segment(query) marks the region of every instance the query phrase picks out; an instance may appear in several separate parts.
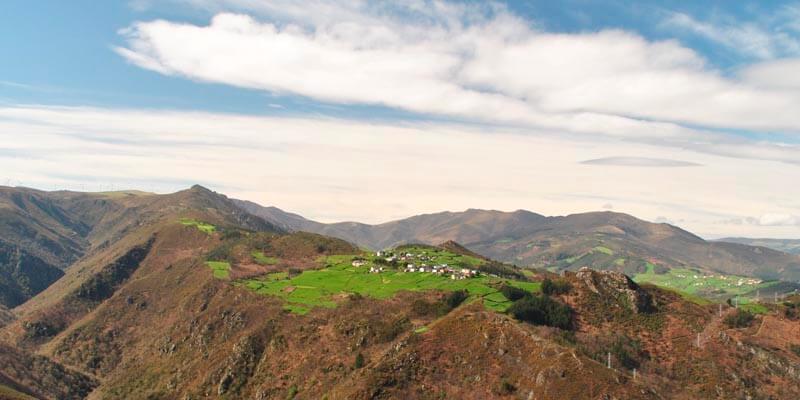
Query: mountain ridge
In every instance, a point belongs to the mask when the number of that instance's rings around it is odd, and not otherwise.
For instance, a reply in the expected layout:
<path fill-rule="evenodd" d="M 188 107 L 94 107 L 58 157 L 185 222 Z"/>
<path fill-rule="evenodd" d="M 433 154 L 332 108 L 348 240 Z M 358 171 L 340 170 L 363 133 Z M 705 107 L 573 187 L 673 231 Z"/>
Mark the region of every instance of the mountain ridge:
<path fill-rule="evenodd" d="M 785 239 L 763 238 L 726 237 L 714 241 L 723 242 L 745 244 L 747 245 L 765 247 L 792 254 L 800 254 L 800 239 Z"/>
<path fill-rule="evenodd" d="M 324 224 L 272 207 L 266 210 L 252 202 L 243 203 L 237 200 L 236 204 L 248 211 L 292 230 L 303 230 L 337 237 L 374 250 L 415 242 L 433 245 L 452 240 L 479 254 L 501 261 L 536 267 L 574 270 L 583 266 L 605 269 L 613 269 L 632 274 L 645 272 L 649 263 L 671 268 L 691 268 L 771 279 L 800 280 L 800 256 L 786 253 L 766 247 L 706 240 L 686 230 L 669 224 L 648 222 L 624 213 L 601 211 L 571 214 L 563 216 L 547 216 L 524 210 L 508 212 L 492 210 L 468 209 L 461 212 L 444 212 L 425 214 L 374 225 L 352 222 Z"/>
<path fill-rule="evenodd" d="M 782 334 L 797 328 L 798 320 L 779 321 L 784 306 L 775 303 L 759 321 L 779 334 L 764 337 L 753 328 L 725 329 L 717 305 L 694 301 L 678 293 L 650 285 L 639 285 L 620 272 L 583 269 L 558 275 L 544 271 L 526 271 L 491 260 L 454 241 L 441 241 L 439 246 L 400 246 L 389 257 L 361 250 L 341 240 L 306 232 L 291 233 L 243 210 L 226 196 L 197 187 L 168 195 L 124 195 L 96 213 L 84 217 L 92 221 L 85 237 L 95 246 L 65 269 L 63 278 L 12 311 L 0 308 L 0 385 L 45 399 L 214 398 L 298 399 L 449 398 L 628 398 L 635 399 L 727 397 L 743 393 L 755 398 L 792 398 L 798 394 L 797 356 L 791 349 L 800 339 Z M 584 218 L 564 217 L 553 220 L 527 212 L 507 213 L 470 210 L 464 213 L 442 213 L 399 224 L 407 233 L 423 226 L 431 239 L 458 233 L 466 237 L 503 236 L 507 224 L 539 221 L 541 232 L 583 236 L 635 234 L 642 237 L 678 235 L 689 244 L 699 239 L 661 226 L 637 225 L 633 217 L 602 213 Z M 456 267 L 462 272 L 477 268 L 482 276 L 459 279 L 423 271 L 409 272 L 394 256 Z M 63 209 L 86 207 L 97 198 L 61 199 Z M 536 303 L 548 310 L 545 324 L 536 320 Z M 513 278 L 502 278 L 502 268 L 518 272 Z M 693 345 L 696 334 L 703 334 L 703 347 Z M 528 235 L 530 228 L 521 223 L 516 232 Z M 737 312 L 722 303 L 726 316 Z M 610 350 L 614 368 L 605 365 Z M 393 287 L 402 281 L 412 283 L 407 287 Z M 567 319 L 556 325 L 556 314 Z M 702 361 L 704 369 L 691 368 Z"/>

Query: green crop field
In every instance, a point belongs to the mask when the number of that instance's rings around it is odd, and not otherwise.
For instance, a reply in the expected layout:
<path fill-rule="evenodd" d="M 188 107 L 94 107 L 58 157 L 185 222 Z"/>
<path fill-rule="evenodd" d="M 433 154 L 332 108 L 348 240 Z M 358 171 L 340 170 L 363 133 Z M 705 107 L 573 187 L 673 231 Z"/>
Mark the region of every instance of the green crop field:
<path fill-rule="evenodd" d="M 180 223 L 187 226 L 193 226 L 202 231 L 208 234 L 210 234 L 216 231 L 216 227 L 211 224 L 193 219 L 187 218 L 181 218 Z"/>
<path fill-rule="evenodd" d="M 273 274 L 261 278 L 244 280 L 241 284 L 258 293 L 283 298 L 286 302 L 286 309 L 296 313 L 303 314 L 315 307 L 336 307 L 335 297 L 338 295 L 356 293 L 365 296 L 381 299 L 389 298 L 401 291 L 414 291 L 433 290 L 452 291 L 464 289 L 469 292 L 471 300 L 482 299 L 487 308 L 500 311 L 507 309 L 512 303 L 494 288 L 504 282 L 531 291 L 539 291 L 541 283 L 514 281 L 484 276 L 469 279 L 457 280 L 431 273 L 405 272 L 390 270 L 380 273 L 369 273 L 369 266 L 351 267 L 352 256 L 325 257 L 326 268 L 306 271 L 294 277 L 280 276 Z M 441 254 L 445 258 L 453 260 L 457 258 Z"/>
<path fill-rule="evenodd" d="M 220 279 L 228 279 L 230 275 L 230 271 L 231 267 L 230 263 L 226 262 L 214 261 L 206 261 L 207 266 L 211 268 L 214 277 Z"/>
<path fill-rule="evenodd" d="M 261 265 L 273 265 L 277 264 L 280 260 L 278 258 L 266 256 L 263 252 L 254 250 L 251 254 L 255 262 Z"/>
<path fill-rule="evenodd" d="M 690 295 L 713 299 L 720 299 L 743 295 L 758 289 L 767 288 L 777 282 L 758 282 L 750 278 L 732 275 L 711 274 L 689 269 L 672 269 L 663 274 L 655 274 L 655 266 L 648 263 L 646 273 L 634 275 L 633 280 L 639 283 L 648 283 L 682 292 Z"/>

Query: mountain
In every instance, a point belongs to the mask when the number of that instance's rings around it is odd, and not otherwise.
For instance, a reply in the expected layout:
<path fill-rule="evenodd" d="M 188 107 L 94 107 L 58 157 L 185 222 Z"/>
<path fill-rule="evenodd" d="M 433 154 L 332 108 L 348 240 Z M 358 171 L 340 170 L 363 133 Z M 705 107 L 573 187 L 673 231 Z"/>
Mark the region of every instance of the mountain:
<path fill-rule="evenodd" d="M 758 238 L 723 238 L 716 241 L 723 242 L 736 243 L 754 246 L 764 247 L 787 253 L 800 255 L 800 239 L 780 239 Z"/>
<path fill-rule="evenodd" d="M 800 307 L 800 299 L 764 306 L 766 313 L 732 328 L 725 321 L 738 315 L 734 308 L 712 304 L 652 286 L 639 286 L 619 272 L 583 270 L 563 274 L 523 271 L 491 261 L 452 241 L 439 246 L 404 246 L 394 252 L 432 264 L 446 263 L 455 268 L 504 268 L 518 272 L 510 279 L 487 274 L 463 280 L 427 272 L 403 272 L 403 266 L 335 238 L 308 232 L 287 232 L 288 225 L 251 216 L 227 197 L 198 186 L 173 194 L 36 194 L 55 203 L 67 216 L 87 226 L 82 256 L 63 268 L 64 276 L 13 310 L 0 309 L 0 398 L 84 399 L 390 399 L 395 398 L 536 399 L 793 398 L 800 396 L 800 355 L 792 349 L 800 346 L 800 322 L 793 310 Z M 497 234 L 502 224 L 492 225 L 483 221 L 464 231 Z M 458 231 L 458 227 L 442 218 L 443 231 Z M 106 205 L 96 208 L 85 206 L 97 200 Z M 526 213 L 506 218 L 533 218 Z"/>
<path fill-rule="evenodd" d="M 625 214 L 610 212 L 596 212 L 550 217 L 522 210 L 507 212 L 469 209 L 463 212 L 447 212 L 421 215 L 401 220 L 375 225 L 348 222 L 329 224 L 318 223 L 280 210 L 236 201 L 247 211 L 271 221 L 289 230 L 314 232 L 341 238 L 371 249 L 380 249 L 413 242 L 432 244 L 453 240 L 478 253 L 500 261 L 556 270 L 569 269 L 574 270 L 584 266 L 622 271 L 630 274 L 643 273 L 651 265 L 661 268 L 689 268 L 769 279 L 800 280 L 800 256 L 771 249 L 767 247 L 735 243 L 708 241 L 677 227 L 668 224 L 647 222 Z"/>
<path fill-rule="evenodd" d="M 164 214 L 190 208 L 210 208 L 236 216 L 240 219 L 256 219 L 205 188 L 199 187 L 167 196 L 159 196 L 142 192 L 81 193 L 64 191 L 46 192 L 32 189 L 0 187 L 0 304 L 11 307 L 21 304 L 46 288 L 63 276 L 66 269 L 85 256 L 116 241 L 134 228 L 162 218 Z M 242 222 L 234 218 L 233 222 Z"/>

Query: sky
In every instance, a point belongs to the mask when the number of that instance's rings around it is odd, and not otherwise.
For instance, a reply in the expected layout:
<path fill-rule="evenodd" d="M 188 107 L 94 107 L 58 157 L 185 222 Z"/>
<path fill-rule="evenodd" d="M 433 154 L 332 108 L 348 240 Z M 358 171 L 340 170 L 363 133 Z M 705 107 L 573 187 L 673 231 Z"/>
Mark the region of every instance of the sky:
<path fill-rule="evenodd" d="M 422 213 L 475 208 L 507 210 L 525 209 L 551 216 L 593 211 L 620 211 L 651 221 L 672 223 L 708 238 L 731 236 L 800 238 L 800 1 L 706 1 L 540 0 L 497 2 L 411 0 L 403 2 L 352 0 L 123 0 L 115 1 L 5 0 L 0 6 L 0 185 L 92 191 L 139 189 L 167 194 L 198 183 L 231 196 L 271 205 L 323 222 L 354 220 L 374 224 Z"/>

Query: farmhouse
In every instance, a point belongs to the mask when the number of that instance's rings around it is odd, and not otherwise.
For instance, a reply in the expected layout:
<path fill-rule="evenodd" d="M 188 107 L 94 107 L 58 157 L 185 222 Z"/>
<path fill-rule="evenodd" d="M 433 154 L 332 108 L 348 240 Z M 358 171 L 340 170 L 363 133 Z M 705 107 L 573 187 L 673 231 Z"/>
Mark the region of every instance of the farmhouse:
<path fill-rule="evenodd" d="M 361 267 L 367 264 L 365 260 L 355 259 L 357 260 L 353 260 L 351 264 L 354 267 Z"/>

